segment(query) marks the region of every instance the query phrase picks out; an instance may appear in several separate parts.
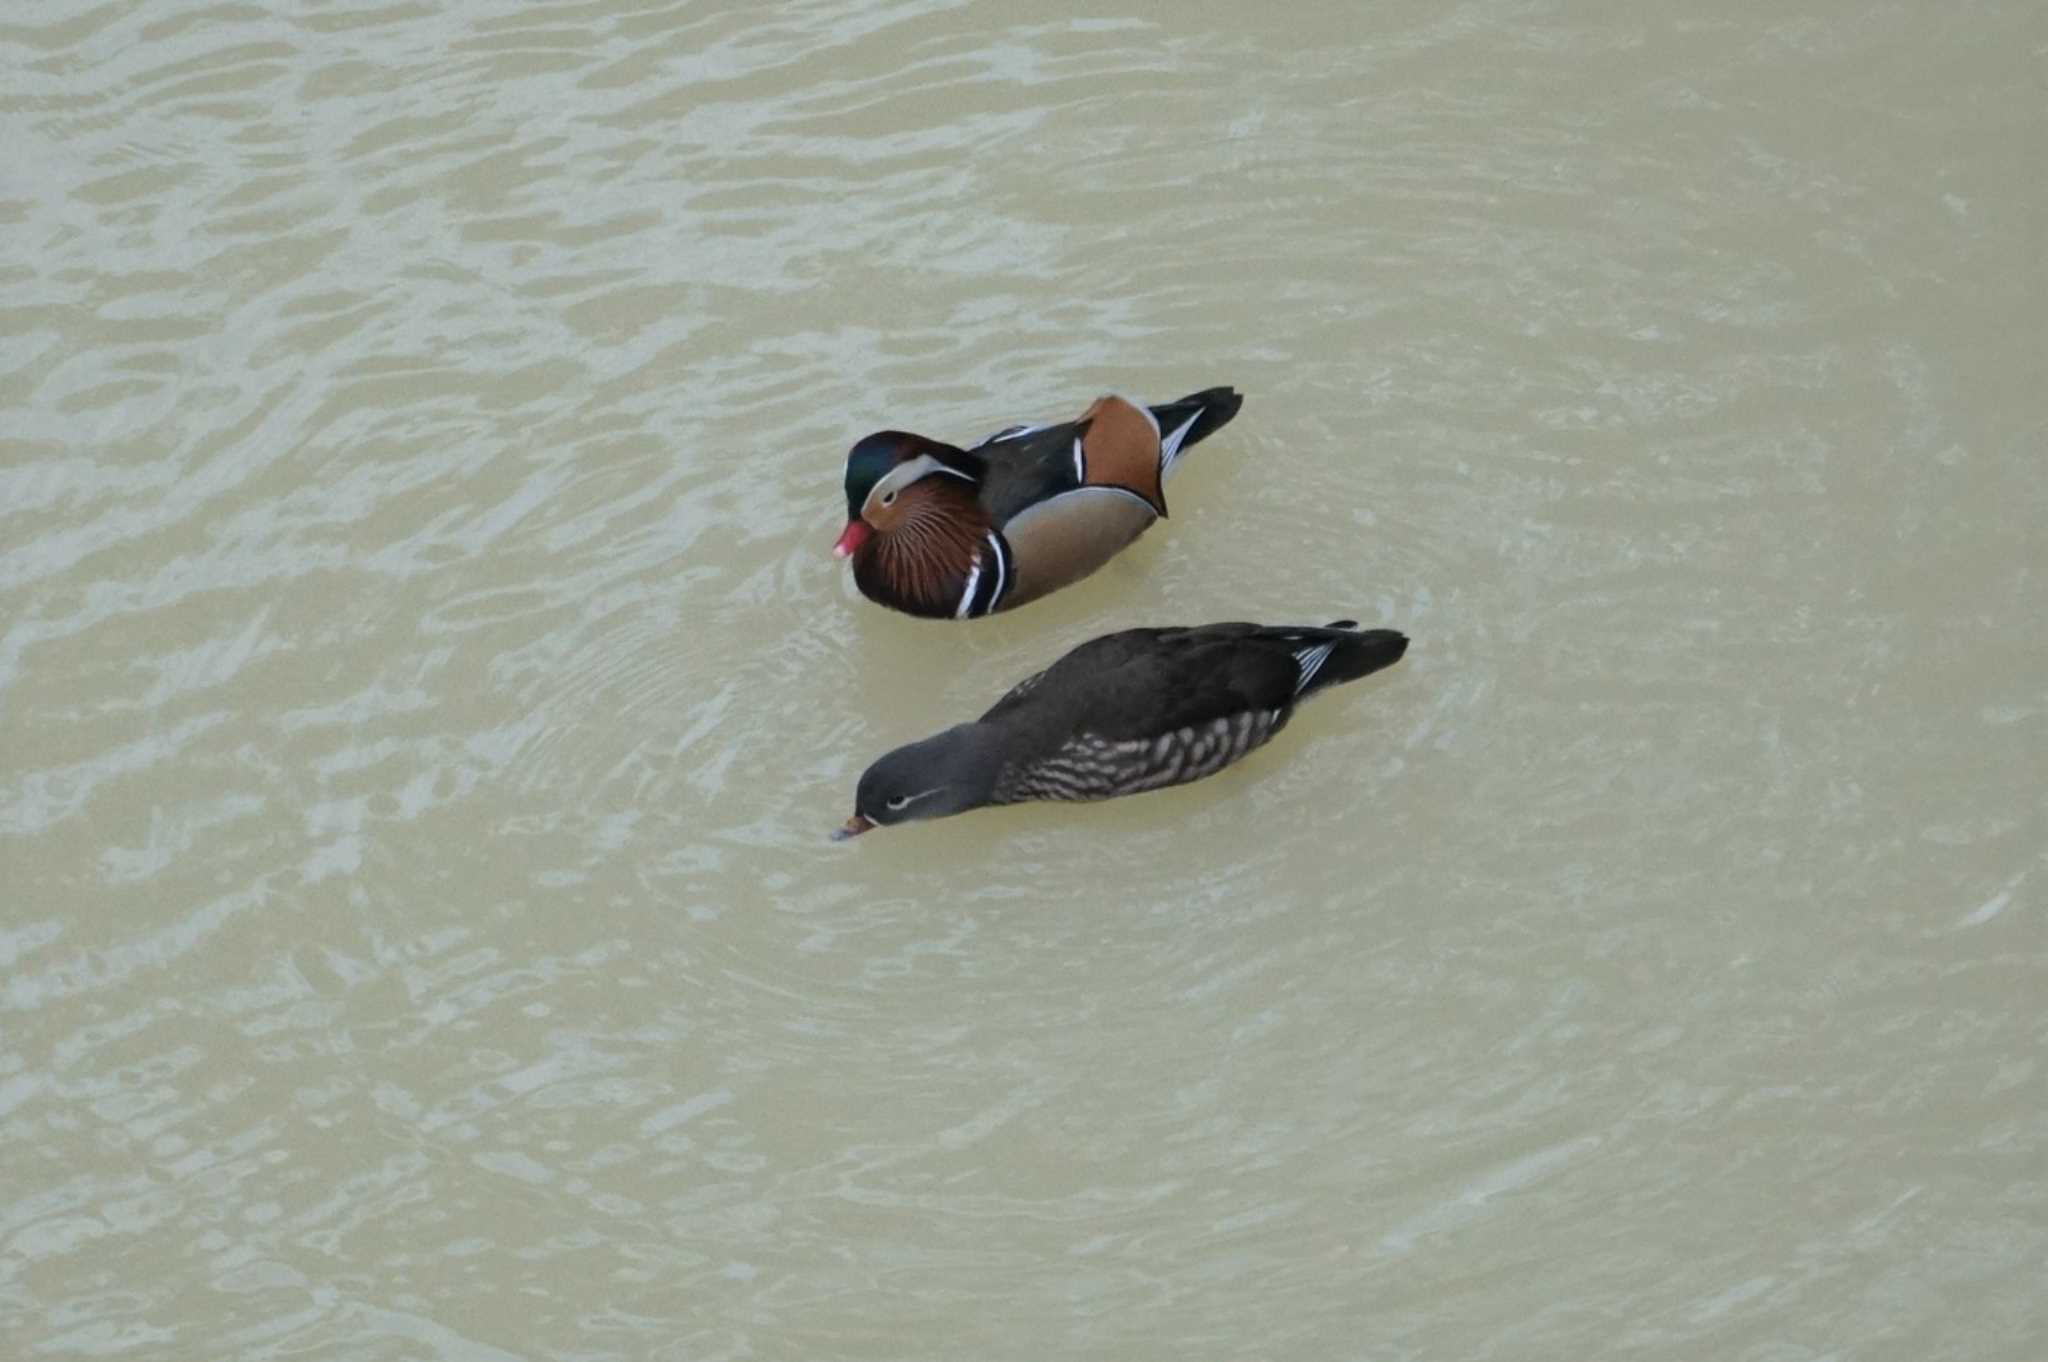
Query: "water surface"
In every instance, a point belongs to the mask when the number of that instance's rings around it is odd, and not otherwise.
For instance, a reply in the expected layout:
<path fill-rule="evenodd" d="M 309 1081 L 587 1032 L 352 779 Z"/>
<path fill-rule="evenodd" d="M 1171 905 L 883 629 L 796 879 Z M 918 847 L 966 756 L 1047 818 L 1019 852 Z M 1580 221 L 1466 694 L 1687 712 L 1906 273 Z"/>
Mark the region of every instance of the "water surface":
<path fill-rule="evenodd" d="M 0 1339 L 8 1356 L 182 1358 L 2039 1358 L 2048 1335 L 2044 720 L 2044 34 L 2037 5 L 1178 4 L 1074 20 L 992 3 L 113 4 L 18 5 L 0 30 L 0 1120 Z M 1109 805 L 1006 810 L 829 845 L 868 759 L 978 710 L 1074 642 L 1129 624 L 1351 617 L 1414 636 L 1401 666 L 1314 702 L 1273 746 L 1214 781 Z M 867 606 L 830 555 L 846 444 L 882 425 L 963 441 L 1121 389 L 1157 400 L 1223 382 L 1248 395 L 1243 415 L 1186 460 L 1167 524 L 1086 584 L 978 627 L 928 625 Z"/>

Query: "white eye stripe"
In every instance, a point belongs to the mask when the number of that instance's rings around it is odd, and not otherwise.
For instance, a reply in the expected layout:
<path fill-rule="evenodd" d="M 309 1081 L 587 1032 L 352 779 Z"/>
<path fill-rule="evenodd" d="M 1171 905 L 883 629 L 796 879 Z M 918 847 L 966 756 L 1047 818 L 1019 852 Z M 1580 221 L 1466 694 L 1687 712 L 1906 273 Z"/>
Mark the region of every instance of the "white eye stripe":
<path fill-rule="evenodd" d="M 906 808 L 911 804 L 938 792 L 942 787 L 935 787 L 915 794 L 896 796 L 885 801 L 885 806 L 888 811 L 898 812 Z"/>
<path fill-rule="evenodd" d="M 905 488 L 931 474 L 947 474 L 973 484 L 978 481 L 973 475 L 950 466 L 925 453 L 896 466 L 881 478 L 869 492 L 868 499 L 886 506 Z"/>

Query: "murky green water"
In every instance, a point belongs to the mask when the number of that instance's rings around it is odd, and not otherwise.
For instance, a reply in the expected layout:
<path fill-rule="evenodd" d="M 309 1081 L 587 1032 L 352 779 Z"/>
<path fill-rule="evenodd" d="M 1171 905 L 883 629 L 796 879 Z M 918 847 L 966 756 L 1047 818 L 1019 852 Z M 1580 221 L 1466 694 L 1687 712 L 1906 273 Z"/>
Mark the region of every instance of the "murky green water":
<path fill-rule="evenodd" d="M 156 1358 L 2032 1359 L 2047 1347 L 2047 703 L 2044 23 L 2038 5 L 1149 5 L 1082 18 L 994 3 L 220 4 L 17 3 L 0 26 L 0 1354 Z M 1273 746 L 1214 781 L 1105 806 L 1011 809 L 829 845 L 874 754 L 972 713 L 1075 641 L 1130 624 L 1347 616 L 1414 636 L 1399 668 L 1314 702 Z M 978 627 L 934 627 L 868 607 L 830 556 L 845 445 L 886 424 L 964 440 L 1119 389 L 1161 399 L 1220 382 L 1248 395 L 1239 421 L 1188 457 L 1168 524 L 1082 586 Z"/>

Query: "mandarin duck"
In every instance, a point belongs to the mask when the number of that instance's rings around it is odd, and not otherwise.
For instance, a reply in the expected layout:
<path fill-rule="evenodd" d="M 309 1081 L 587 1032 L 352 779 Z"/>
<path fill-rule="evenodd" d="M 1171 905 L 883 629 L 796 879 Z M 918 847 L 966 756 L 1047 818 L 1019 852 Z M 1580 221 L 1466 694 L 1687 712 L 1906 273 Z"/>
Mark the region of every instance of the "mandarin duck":
<path fill-rule="evenodd" d="M 1008 427 L 967 450 L 903 431 L 883 431 L 863 437 L 848 453 L 844 478 L 849 521 L 834 547 L 835 556 L 852 557 L 855 582 L 869 600 L 916 616 L 966 619 L 1013 608 L 1087 577 L 1167 513 L 1162 486 L 1181 454 L 1235 417 L 1243 398 L 1231 387 L 1217 387 L 1150 408 L 1113 395 L 1099 398 L 1077 420 L 1049 425 Z"/>
<path fill-rule="evenodd" d="M 1360 630 L 1354 621 L 1340 620 L 1322 628 L 1223 623 L 1195 627 L 1131 629 L 1094 638 L 1014 687 L 979 719 L 895 749 L 875 761 L 858 780 L 855 812 L 833 836 L 840 841 L 879 826 L 962 813 L 975 808 L 1034 800 L 1093 801 L 1199 780 L 1220 771 L 1277 735 L 1305 696 L 1391 666 L 1404 655 L 1409 640 L 1393 629 Z"/>

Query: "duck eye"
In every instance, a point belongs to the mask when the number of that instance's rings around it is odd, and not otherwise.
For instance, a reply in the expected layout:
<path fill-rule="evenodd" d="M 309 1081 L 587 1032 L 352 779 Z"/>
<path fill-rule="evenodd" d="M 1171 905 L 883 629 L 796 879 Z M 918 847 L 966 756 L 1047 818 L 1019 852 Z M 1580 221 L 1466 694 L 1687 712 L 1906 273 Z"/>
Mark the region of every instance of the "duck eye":
<path fill-rule="evenodd" d="M 892 506 L 895 502 L 897 498 L 897 492 L 893 489 L 884 493 L 880 500 L 880 504 L 884 507 Z"/>
<path fill-rule="evenodd" d="M 912 797 L 908 795 L 900 795 L 886 800 L 886 808 L 890 811 L 900 811 L 908 806 L 912 801 Z"/>

